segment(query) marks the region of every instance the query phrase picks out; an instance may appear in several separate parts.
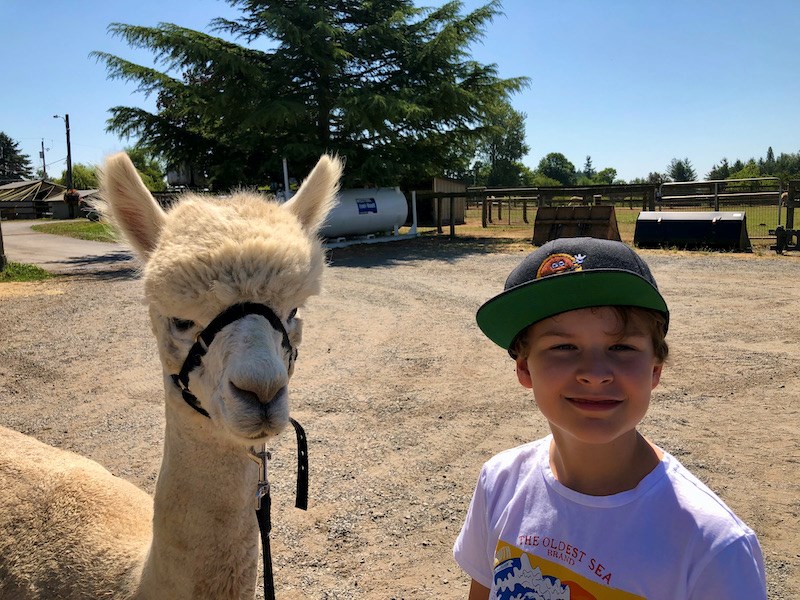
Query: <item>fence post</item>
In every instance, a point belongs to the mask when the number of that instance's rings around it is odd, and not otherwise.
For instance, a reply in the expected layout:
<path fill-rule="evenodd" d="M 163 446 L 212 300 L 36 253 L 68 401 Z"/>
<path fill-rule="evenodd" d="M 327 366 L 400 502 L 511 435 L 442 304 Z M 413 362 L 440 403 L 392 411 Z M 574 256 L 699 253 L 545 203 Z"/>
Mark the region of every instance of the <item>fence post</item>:
<path fill-rule="evenodd" d="M 787 210 L 786 223 L 786 229 L 790 230 L 794 229 L 794 209 L 800 199 L 800 181 L 790 181 L 788 185 L 788 194 L 786 206 Z"/>
<path fill-rule="evenodd" d="M 449 213 L 450 235 L 450 239 L 455 238 L 455 197 L 450 196 L 449 201 Z"/>
<path fill-rule="evenodd" d="M 439 234 L 443 233 L 442 224 L 442 198 L 437 196 L 436 201 L 436 215 L 437 233 Z"/>
<path fill-rule="evenodd" d="M 412 225 L 409 233 L 413 235 L 417 234 L 418 217 L 417 212 L 416 194 L 416 190 L 412 190 L 411 194 L 412 214 Z"/>
<path fill-rule="evenodd" d="M 716 181 L 714 184 L 714 209 L 715 211 L 719 211 L 719 203 L 718 188 L 718 184 Z"/>
<path fill-rule="evenodd" d="M 482 228 L 487 228 L 488 224 L 487 223 L 487 197 L 484 195 L 482 199 Z"/>
<path fill-rule="evenodd" d="M 3 239 L 2 232 L 2 227 L 0 223 L 0 272 L 1 272 L 5 269 L 7 262 L 6 257 L 4 253 Z M 0 222 L 3 220 L 0 217 Z"/>

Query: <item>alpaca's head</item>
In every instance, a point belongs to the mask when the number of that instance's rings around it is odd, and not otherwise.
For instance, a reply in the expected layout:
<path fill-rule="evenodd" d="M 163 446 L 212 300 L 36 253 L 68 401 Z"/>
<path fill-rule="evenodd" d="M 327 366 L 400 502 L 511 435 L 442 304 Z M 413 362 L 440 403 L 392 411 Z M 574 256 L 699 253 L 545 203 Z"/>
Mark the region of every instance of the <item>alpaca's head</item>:
<path fill-rule="evenodd" d="M 319 293 L 325 258 L 317 233 L 333 203 L 342 167 L 338 160 L 323 156 L 293 199 L 282 205 L 255 194 L 240 193 L 224 199 L 188 195 L 166 212 L 152 199 L 125 153 L 109 158 L 102 173 L 103 213 L 131 244 L 143 262 L 144 283 L 153 329 L 157 338 L 167 386 L 174 386 L 169 376 L 178 373 L 197 336 L 216 316 L 233 305 L 246 302 L 264 305 L 273 311 L 285 330 L 292 348 L 296 348 L 301 338 L 301 320 L 294 314 L 312 294 Z M 287 386 L 292 365 L 283 332 L 262 315 L 250 314 L 223 327 L 208 347 L 200 365 L 190 371 L 189 386 L 203 411 L 207 412 L 214 424 L 233 438 L 249 444 L 282 431 L 289 417 Z M 189 419 L 206 418 L 186 404 L 174 407 Z M 167 401 L 179 401 L 180 393 L 174 388 Z"/>

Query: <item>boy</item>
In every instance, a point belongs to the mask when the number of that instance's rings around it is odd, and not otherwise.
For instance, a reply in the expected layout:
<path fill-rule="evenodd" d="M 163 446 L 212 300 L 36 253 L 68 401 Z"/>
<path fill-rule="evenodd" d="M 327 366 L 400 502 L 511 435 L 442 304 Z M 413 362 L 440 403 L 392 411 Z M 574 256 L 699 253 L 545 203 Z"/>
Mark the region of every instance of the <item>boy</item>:
<path fill-rule="evenodd" d="M 618 599 L 766 599 L 763 558 L 755 534 L 710 490 L 675 459 L 642 436 L 635 428 L 645 415 L 668 352 L 665 340 L 670 314 L 647 265 L 633 250 L 619 242 L 589 238 L 569 238 L 548 242 L 525 258 L 509 275 L 503 291 L 478 309 L 477 324 L 492 341 L 510 351 L 520 383 L 533 391 L 537 406 L 548 421 L 552 433 L 543 439 L 501 453 L 484 464 L 464 525 L 454 547 L 455 560 L 473 578 L 468 600 L 501 599 L 595 600 Z"/>

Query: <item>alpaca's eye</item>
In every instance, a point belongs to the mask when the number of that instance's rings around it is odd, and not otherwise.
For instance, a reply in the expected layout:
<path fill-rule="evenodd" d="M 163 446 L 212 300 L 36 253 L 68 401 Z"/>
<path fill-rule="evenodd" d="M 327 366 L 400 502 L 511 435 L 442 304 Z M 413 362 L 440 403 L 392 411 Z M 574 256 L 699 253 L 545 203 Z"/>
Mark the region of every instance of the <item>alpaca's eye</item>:
<path fill-rule="evenodd" d="M 179 331 L 186 331 L 194 326 L 194 321 L 177 318 L 171 318 L 171 322 L 174 327 Z"/>
<path fill-rule="evenodd" d="M 295 317 L 297 313 L 297 308 L 294 308 L 290 313 L 288 319 L 290 321 L 295 318 Z"/>

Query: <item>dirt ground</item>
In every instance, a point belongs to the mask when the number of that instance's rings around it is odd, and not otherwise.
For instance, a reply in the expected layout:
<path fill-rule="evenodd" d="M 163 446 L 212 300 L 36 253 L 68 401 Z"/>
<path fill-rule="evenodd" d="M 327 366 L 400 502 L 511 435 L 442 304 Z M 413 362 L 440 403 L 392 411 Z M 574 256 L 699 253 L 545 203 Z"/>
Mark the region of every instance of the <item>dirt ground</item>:
<path fill-rule="evenodd" d="M 440 238 L 332 250 L 325 291 L 302 310 L 306 330 L 291 388 L 294 415 L 306 428 L 310 444 L 311 492 L 309 512 L 294 509 L 294 439 L 288 434 L 273 445 L 273 549 L 278 599 L 466 599 L 468 580 L 450 556 L 482 462 L 497 452 L 548 433 L 529 395 L 516 381 L 511 360 L 482 336 L 473 321 L 476 307 L 501 288 L 506 275 L 522 255 L 523 247 L 482 240 Z M 705 481 L 758 533 L 765 554 L 770 600 L 800 599 L 800 256 L 643 251 L 672 310 L 671 358 L 641 430 Z M 29 284 L 0 284 L 0 423 L 97 460 L 117 474 L 152 492 L 160 460 L 163 421 L 160 367 L 135 271 L 114 270 Z"/>

